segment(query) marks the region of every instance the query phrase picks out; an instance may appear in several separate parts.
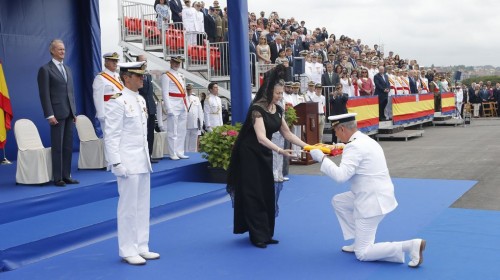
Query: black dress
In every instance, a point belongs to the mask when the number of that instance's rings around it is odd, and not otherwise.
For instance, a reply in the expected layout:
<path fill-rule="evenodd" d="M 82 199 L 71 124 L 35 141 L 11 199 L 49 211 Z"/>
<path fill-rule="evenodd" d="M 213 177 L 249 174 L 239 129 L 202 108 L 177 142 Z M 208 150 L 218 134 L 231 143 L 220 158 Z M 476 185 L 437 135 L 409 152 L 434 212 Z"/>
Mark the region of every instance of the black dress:
<path fill-rule="evenodd" d="M 270 140 L 274 132 L 278 131 L 281 126 L 282 121 L 283 109 L 277 105 L 275 114 L 266 111 L 263 107 L 256 105 L 252 105 L 236 142 L 232 154 L 228 180 L 228 191 L 233 199 L 234 215 L 234 234 L 241 234 L 248 231 L 252 242 L 256 243 L 269 241 L 274 236 L 275 216 L 275 198 L 272 156 L 272 151 L 259 143 L 253 125 L 253 116 L 258 113 L 262 116 L 266 131 L 266 137 Z"/>

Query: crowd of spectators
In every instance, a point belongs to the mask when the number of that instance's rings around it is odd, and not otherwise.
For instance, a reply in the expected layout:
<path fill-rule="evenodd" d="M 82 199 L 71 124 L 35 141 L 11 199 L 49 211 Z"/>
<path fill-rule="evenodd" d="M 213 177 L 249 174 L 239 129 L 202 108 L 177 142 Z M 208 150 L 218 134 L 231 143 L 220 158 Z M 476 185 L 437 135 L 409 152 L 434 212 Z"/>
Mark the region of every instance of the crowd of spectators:
<path fill-rule="evenodd" d="M 304 20 L 296 20 L 293 16 L 288 19 L 281 17 L 275 10 L 268 15 L 262 10 L 258 15 L 253 12 L 248 12 L 249 40 L 249 49 L 254 58 L 251 63 L 254 75 L 257 67 L 263 72 L 270 69 L 275 65 L 283 64 L 290 69 L 287 80 L 294 81 L 294 70 L 296 57 L 304 57 L 304 75 L 306 82 L 311 81 L 322 84 L 327 96 L 335 91 L 337 84 L 341 85 L 344 93 L 350 97 L 374 95 L 375 91 L 374 77 L 379 71 L 379 67 L 383 66 L 391 84 L 389 95 L 402 94 L 435 93 L 435 110 L 440 112 L 440 94 L 444 92 L 462 92 L 457 95 L 457 104 L 473 103 L 477 117 L 482 114 L 481 104 L 485 102 L 498 102 L 499 98 L 498 90 L 489 82 L 463 86 L 452 79 L 452 73 L 440 73 L 433 69 L 423 69 L 415 59 L 402 58 L 396 53 L 390 50 L 387 54 L 376 45 L 363 44 L 361 39 L 352 38 L 346 35 L 338 36 L 328 31 L 325 27 L 307 28 Z M 204 2 L 185 0 L 182 5 L 180 0 L 155 0 L 155 6 L 162 4 L 161 8 L 165 11 L 165 6 L 169 7 L 172 22 L 183 23 L 187 31 L 207 32 L 207 39 L 212 42 L 227 41 L 228 31 L 227 8 L 222 8 L 217 0 L 213 1 L 213 5 L 206 7 Z M 166 12 L 157 9 L 159 18 L 165 17 Z M 254 80 L 252 74 L 252 83 L 259 82 Z"/>

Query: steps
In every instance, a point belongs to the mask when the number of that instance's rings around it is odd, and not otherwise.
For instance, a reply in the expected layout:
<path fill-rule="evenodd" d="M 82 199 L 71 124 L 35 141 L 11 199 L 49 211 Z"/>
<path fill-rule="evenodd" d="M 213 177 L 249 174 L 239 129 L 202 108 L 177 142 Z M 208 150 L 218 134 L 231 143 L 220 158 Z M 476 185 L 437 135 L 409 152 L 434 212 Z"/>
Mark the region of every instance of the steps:
<path fill-rule="evenodd" d="M 0 212 L 9 214 L 0 216 L 0 271 L 8 271 L 44 259 L 98 242 L 116 236 L 116 210 L 118 198 L 115 180 L 105 180 L 110 177 L 110 173 L 102 171 L 86 171 L 93 176 L 88 185 L 71 188 L 61 191 L 37 195 L 0 203 Z M 206 183 L 206 163 L 193 160 L 190 165 L 183 161 L 184 166 L 175 166 L 178 162 L 164 162 L 170 167 L 151 174 L 151 224 L 162 222 L 224 202 L 229 199 L 226 193 L 225 185 L 210 183 Z M 83 174 L 77 174 L 80 179 Z"/>

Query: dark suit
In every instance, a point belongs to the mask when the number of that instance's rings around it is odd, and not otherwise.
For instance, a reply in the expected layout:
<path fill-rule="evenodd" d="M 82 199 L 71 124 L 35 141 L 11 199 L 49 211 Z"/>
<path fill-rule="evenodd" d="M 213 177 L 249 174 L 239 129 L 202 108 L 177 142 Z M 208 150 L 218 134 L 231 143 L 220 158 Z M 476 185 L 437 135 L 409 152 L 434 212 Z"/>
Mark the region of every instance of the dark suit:
<path fill-rule="evenodd" d="M 278 48 L 277 46 L 279 45 L 280 49 L 284 49 L 283 45 L 281 44 L 277 44 L 276 42 L 271 42 L 273 43 L 269 43 L 270 49 L 270 59 L 272 63 L 275 63 L 275 61 L 278 56 L 279 52 L 278 53 Z"/>
<path fill-rule="evenodd" d="M 387 74 L 381 74 L 379 73 L 374 76 L 374 82 L 376 87 L 374 95 L 378 95 L 379 103 L 379 119 L 381 120 L 385 120 L 384 110 L 387 105 L 388 101 L 388 90 L 390 89 L 390 85 Z M 383 91 L 387 89 L 387 92 Z"/>
<path fill-rule="evenodd" d="M 54 63 L 51 61 L 40 68 L 38 74 L 38 81 L 39 93 L 45 118 L 52 116 L 56 118 L 58 123 L 51 126 L 51 150 L 52 160 L 53 178 L 55 182 L 70 178 L 73 146 L 73 127 L 76 116 L 76 110 L 72 74 L 70 68 L 64 65 L 67 78 L 67 82 L 62 73 Z"/>
<path fill-rule="evenodd" d="M 150 157 L 152 154 L 153 147 L 154 141 L 154 130 L 156 123 L 156 104 L 154 98 L 154 94 L 152 82 L 152 78 L 150 74 L 145 74 L 143 82 L 143 87 L 139 89 L 139 94 L 145 99 L 146 103 L 146 107 L 148 112 L 147 131 L 147 138 Z"/>
<path fill-rule="evenodd" d="M 216 34 L 216 24 L 214 19 L 211 15 L 207 14 L 205 15 L 204 16 L 204 28 L 207 35 L 208 40 L 211 42 L 215 42 Z"/>
<path fill-rule="evenodd" d="M 410 93 L 413 94 L 418 94 L 418 90 L 415 78 L 411 77 L 409 77 Z"/>
<path fill-rule="evenodd" d="M 182 23 L 182 16 L 178 15 L 181 13 L 182 13 L 182 4 L 180 0 L 170 0 L 169 2 L 169 6 L 172 13 L 172 21 L 175 23 L 179 22 Z"/>

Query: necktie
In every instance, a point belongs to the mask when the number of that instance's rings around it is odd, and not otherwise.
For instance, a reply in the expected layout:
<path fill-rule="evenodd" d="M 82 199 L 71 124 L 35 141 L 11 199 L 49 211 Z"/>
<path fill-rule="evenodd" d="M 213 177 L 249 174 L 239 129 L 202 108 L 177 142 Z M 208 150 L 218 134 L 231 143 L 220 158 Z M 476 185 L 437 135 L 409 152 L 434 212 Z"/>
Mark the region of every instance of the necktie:
<path fill-rule="evenodd" d="M 63 77 L 64 77 L 65 81 L 67 81 L 67 77 L 62 63 L 59 63 L 59 69 Z"/>

